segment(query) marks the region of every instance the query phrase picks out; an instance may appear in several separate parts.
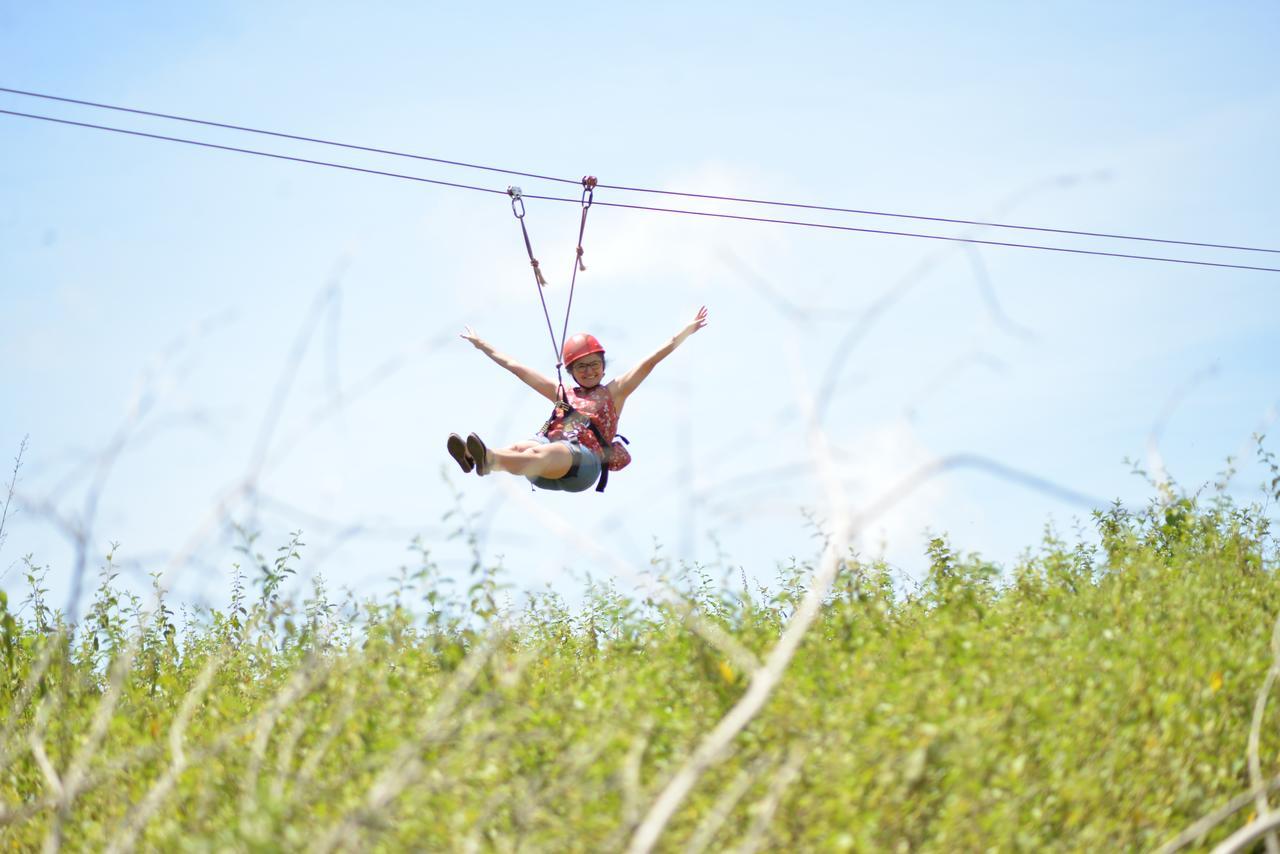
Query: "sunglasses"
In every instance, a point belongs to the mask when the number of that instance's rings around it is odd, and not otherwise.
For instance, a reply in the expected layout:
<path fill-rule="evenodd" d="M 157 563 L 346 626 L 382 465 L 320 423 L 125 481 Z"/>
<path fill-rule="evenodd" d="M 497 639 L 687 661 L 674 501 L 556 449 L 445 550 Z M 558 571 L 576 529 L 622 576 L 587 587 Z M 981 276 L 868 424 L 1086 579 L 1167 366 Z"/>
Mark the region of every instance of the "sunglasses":
<path fill-rule="evenodd" d="M 571 365 L 571 370 L 575 372 L 587 369 L 598 369 L 602 368 L 603 362 L 599 360 L 594 360 L 588 361 L 580 360 Z"/>

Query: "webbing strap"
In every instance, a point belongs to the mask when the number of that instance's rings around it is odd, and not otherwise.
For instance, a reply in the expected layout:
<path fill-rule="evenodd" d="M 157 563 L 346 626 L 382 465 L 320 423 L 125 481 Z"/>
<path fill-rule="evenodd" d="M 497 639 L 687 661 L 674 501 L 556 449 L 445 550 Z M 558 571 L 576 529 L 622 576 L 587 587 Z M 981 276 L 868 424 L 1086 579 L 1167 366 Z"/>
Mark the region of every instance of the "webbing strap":
<path fill-rule="evenodd" d="M 520 225 L 522 234 L 537 286 L 537 290 L 543 310 L 556 359 L 557 367 L 558 387 L 563 398 L 563 386 L 561 374 L 560 348 L 557 344 L 543 289 L 547 283 L 540 269 L 539 263 L 534 255 L 524 218 L 526 213 L 523 201 L 522 192 L 519 187 L 509 186 L 507 192 L 511 199 L 513 213 Z"/>
<path fill-rule="evenodd" d="M 561 349 L 567 340 L 567 331 L 572 305 L 577 272 L 587 270 L 582 260 L 583 252 L 582 244 L 588 213 L 592 203 L 594 190 L 597 184 L 597 179 L 593 176 L 584 176 L 582 180 L 583 190 L 581 202 L 582 206 L 579 233 L 571 276 L 571 283 L 560 343 Z"/>

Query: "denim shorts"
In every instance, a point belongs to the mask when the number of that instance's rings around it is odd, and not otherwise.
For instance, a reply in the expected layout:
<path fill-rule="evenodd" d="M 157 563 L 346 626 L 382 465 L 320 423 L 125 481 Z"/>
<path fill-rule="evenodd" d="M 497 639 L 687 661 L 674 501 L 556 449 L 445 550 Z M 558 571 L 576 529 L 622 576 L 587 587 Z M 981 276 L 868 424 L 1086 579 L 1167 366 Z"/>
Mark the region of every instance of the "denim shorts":
<path fill-rule="evenodd" d="M 542 489 L 557 491 L 576 492 L 586 491 L 595 485 L 601 475 L 601 461 L 594 453 L 573 440 L 556 440 L 568 446 L 572 454 L 572 465 L 576 467 L 576 474 L 570 469 L 571 476 L 567 475 L 557 479 L 538 477 L 527 478 L 533 485 Z M 552 440 L 540 435 L 533 438 L 544 444 L 550 444 Z"/>

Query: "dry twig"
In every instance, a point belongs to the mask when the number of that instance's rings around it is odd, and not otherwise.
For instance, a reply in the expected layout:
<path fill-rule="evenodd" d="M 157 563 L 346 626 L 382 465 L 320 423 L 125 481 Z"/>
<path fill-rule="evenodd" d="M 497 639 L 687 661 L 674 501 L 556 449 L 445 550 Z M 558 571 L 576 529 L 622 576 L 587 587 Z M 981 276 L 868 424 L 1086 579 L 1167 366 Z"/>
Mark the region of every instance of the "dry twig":
<path fill-rule="evenodd" d="M 311 850 L 319 852 L 329 852 L 341 847 L 356 848 L 356 833 L 359 826 L 374 821 L 399 795 L 405 788 L 419 779 L 425 768 L 419 755 L 426 746 L 442 739 L 447 733 L 445 727 L 506 633 L 496 623 L 481 640 L 473 646 L 456 670 L 438 699 L 419 719 L 416 736 L 403 741 L 388 764 L 369 787 L 362 806 L 348 812 L 313 844 Z"/>
<path fill-rule="evenodd" d="M 24 436 L 20 444 L 19 449 L 15 458 L 13 471 L 7 488 L 3 506 L 0 510 L 0 550 L 8 537 L 5 531 L 6 523 L 10 515 L 10 508 L 15 492 L 19 471 L 22 465 L 22 459 L 28 447 L 29 436 Z M 4 575 L 0 575 L 1 580 Z"/>
<path fill-rule="evenodd" d="M 84 786 L 88 767 L 101 745 L 117 706 L 136 653 L 136 645 L 130 644 L 112 663 L 108 684 L 99 702 L 87 737 L 81 745 L 63 775 L 63 783 L 59 798 L 58 808 L 45 839 L 43 847 L 46 852 L 56 851 L 60 849 L 63 824 L 69 816 L 74 803 Z"/>
<path fill-rule="evenodd" d="M 771 782 L 770 788 L 763 799 L 751 809 L 755 814 L 751 825 L 743 841 L 733 849 L 734 854 L 754 854 L 765 841 L 766 835 L 787 788 L 798 778 L 808 750 L 800 747 L 793 747 L 789 752 L 781 767 Z"/>
<path fill-rule="evenodd" d="M 1261 786 L 1253 788 L 1236 796 L 1220 807 L 1202 817 L 1156 850 L 1153 854 L 1172 854 L 1201 839 L 1221 823 L 1236 813 L 1253 803 L 1260 793 L 1280 790 L 1280 776 L 1276 776 Z"/>
<path fill-rule="evenodd" d="M 1270 691 L 1280 671 L 1280 616 L 1277 616 L 1273 629 L 1271 640 L 1272 661 L 1256 699 L 1249 733 L 1247 751 L 1249 773 L 1251 786 L 1258 791 L 1255 802 L 1259 819 L 1264 821 L 1271 812 L 1263 782 L 1260 759 L 1260 742 L 1263 719 Z M 1267 854 L 1280 854 L 1280 841 L 1273 832 L 1266 835 Z"/>
<path fill-rule="evenodd" d="M 738 804 L 769 764 L 769 760 L 762 757 L 746 768 L 741 769 L 731 784 L 725 788 L 699 824 L 685 846 L 685 854 L 700 854 L 709 847 Z"/>
<path fill-rule="evenodd" d="M 762 666 L 752 672 L 749 685 L 741 698 L 704 738 L 654 801 L 632 838 L 628 850 L 632 854 L 645 854 L 652 850 L 671 818 L 706 769 L 723 758 L 735 738 L 760 712 L 781 680 L 844 562 L 843 556 L 854 531 L 853 521 L 846 510 L 841 488 L 832 471 L 832 460 L 826 437 L 811 400 L 805 400 L 810 417 L 809 443 L 817 473 L 826 487 L 828 502 L 834 522 L 834 530 L 805 594 Z"/>

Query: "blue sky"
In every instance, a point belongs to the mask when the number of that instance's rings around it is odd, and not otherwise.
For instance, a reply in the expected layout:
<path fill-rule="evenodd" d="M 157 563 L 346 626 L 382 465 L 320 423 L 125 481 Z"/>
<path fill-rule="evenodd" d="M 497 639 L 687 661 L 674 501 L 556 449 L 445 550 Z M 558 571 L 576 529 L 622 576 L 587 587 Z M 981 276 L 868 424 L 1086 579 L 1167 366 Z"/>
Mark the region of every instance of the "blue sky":
<path fill-rule="evenodd" d="M 236 503 L 229 516 L 260 531 L 265 550 L 299 527 L 308 543 L 303 570 L 361 591 L 374 590 L 401 564 L 416 533 L 451 572 L 466 558 L 444 514 L 457 504 L 481 516 L 485 546 L 521 585 L 615 571 L 555 526 L 564 522 L 640 568 L 654 555 L 707 561 L 718 553 L 766 580 L 778 562 L 813 554 L 804 511 L 823 507 L 807 458 L 800 399 L 821 386 L 834 354 L 871 309 L 893 296 L 848 353 L 825 421 L 851 505 L 862 508 L 919 465 L 948 454 L 974 453 L 1088 496 L 1142 502 L 1151 492 L 1121 460 L 1149 463 L 1148 438 L 1159 422 L 1159 455 L 1174 477 L 1191 487 L 1212 478 L 1280 402 L 1280 274 L 1201 268 L 594 208 L 571 325 L 600 335 L 615 373 L 647 355 L 706 303 L 712 322 L 657 369 L 623 414 L 636 461 L 599 497 L 537 494 L 449 471 L 442 441 L 450 430 L 515 441 L 546 417 L 541 400 L 454 336 L 466 324 L 521 361 L 551 371 L 546 329 L 506 198 L 0 116 L 0 356 L 7 368 L 0 398 L 0 449 L 8 460 L 30 435 L 19 487 L 24 502 L 0 554 L 6 588 L 21 587 L 21 555 L 49 565 L 51 589 L 65 595 L 71 548 L 48 516 L 80 513 L 94 468 L 141 392 L 150 407 L 109 473 L 90 535 L 94 564 L 114 541 L 132 578 L 166 566 L 191 541 L 197 554 L 170 571 L 172 585 L 193 601 L 222 601 L 233 554 L 224 525 L 192 541 L 218 497 L 246 471 L 274 399 L 283 400 L 256 501 Z M 854 4 L 649 4 L 642 7 L 406 4 L 29 5 L 0 4 L 0 85 L 574 178 L 590 172 L 606 183 L 824 203 L 849 207 L 1270 247 L 1279 246 L 1280 12 L 1274 4 Z M 1064 528 L 1089 508 L 983 472 L 962 470 L 930 482 L 863 533 L 858 547 L 918 573 L 925 529 L 949 532 L 958 546 L 1010 563 L 1051 518 Z M 0 107 L 504 189 L 505 177 L 0 95 Z M 555 311 L 562 309 L 578 211 L 572 206 L 530 202 L 528 219 Z M 983 230 L 976 237 L 1279 266 L 1277 257 Z M 824 222 L 955 235 L 966 229 L 826 214 Z M 302 332 L 307 344 L 286 397 L 276 394 Z M 600 190 L 597 200 L 645 203 L 645 198 Z M 1245 467 L 1238 488 L 1249 495 L 1261 473 Z M 525 192 L 560 191 L 522 178 Z"/>

